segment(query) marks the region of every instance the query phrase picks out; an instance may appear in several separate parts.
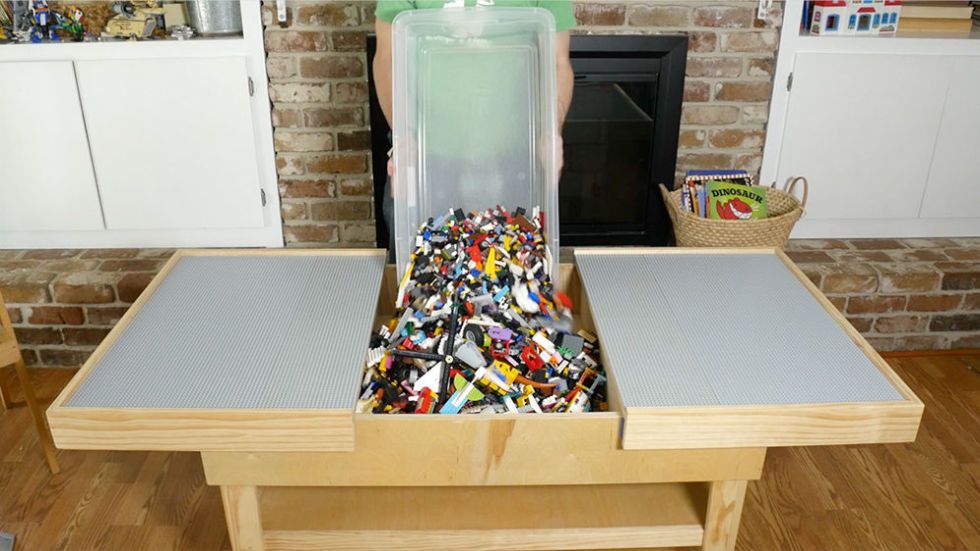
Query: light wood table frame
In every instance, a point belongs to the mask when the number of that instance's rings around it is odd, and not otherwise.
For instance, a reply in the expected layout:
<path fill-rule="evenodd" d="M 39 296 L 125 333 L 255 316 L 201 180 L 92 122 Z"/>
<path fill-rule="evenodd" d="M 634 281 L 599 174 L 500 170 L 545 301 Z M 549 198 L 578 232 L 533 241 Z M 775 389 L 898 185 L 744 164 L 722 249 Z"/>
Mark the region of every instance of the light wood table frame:
<path fill-rule="evenodd" d="M 202 452 L 207 483 L 220 486 L 230 535 L 235 549 L 333 549 L 342 550 L 413 549 L 572 549 L 701 546 L 706 550 L 729 550 L 734 545 L 747 481 L 761 477 L 765 448 L 661 450 L 624 450 L 619 447 L 619 417 L 614 414 L 595 414 L 570 423 L 555 419 L 526 418 L 456 422 L 439 419 L 379 419 L 370 415 L 355 416 L 355 452 L 292 453 Z"/>
<path fill-rule="evenodd" d="M 0 296 L 0 367 L 12 365 L 18 378 L 23 396 L 34 422 L 40 445 L 49 469 L 54 474 L 60 473 L 60 466 L 57 459 L 55 446 L 45 417 L 39 406 L 23 357 L 19 347 L 9 314 L 2 296 Z M 4 385 L 0 383 L 0 413 L 4 413 L 13 403 L 9 391 Z"/>
<path fill-rule="evenodd" d="M 922 403 L 801 272 L 779 250 L 744 250 L 777 255 L 895 388 L 901 401 L 744 407 L 624 408 L 616 384 L 616 366 L 605 364 L 609 380 L 609 412 L 512 416 L 375 415 L 333 410 L 152 410 L 67 407 L 66 403 L 178 260 L 185 255 L 377 254 L 353 251 L 179 251 L 47 412 L 57 445 L 62 448 L 200 451 L 208 484 L 220 486 L 231 543 L 235 550 L 290 549 L 571 549 L 699 546 L 706 550 L 733 550 L 748 481 L 760 479 L 767 447 L 913 441 L 922 415 Z M 576 323 L 595 331 L 587 295 L 573 265 L 561 266 L 561 285 L 576 303 Z M 390 317 L 396 285 L 394 267 L 387 268 L 380 284 L 376 318 Z M 618 249 L 607 254 L 688 254 L 684 249 Z"/>

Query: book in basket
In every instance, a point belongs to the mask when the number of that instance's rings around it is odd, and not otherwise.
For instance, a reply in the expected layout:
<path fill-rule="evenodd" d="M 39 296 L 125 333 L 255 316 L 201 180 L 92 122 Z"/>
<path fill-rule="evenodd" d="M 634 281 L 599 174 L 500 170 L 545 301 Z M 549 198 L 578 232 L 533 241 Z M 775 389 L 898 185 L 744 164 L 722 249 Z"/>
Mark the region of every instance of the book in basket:
<path fill-rule="evenodd" d="M 710 181 L 706 183 L 707 205 L 707 217 L 711 219 L 730 220 L 737 220 L 760 219 L 768 217 L 768 208 L 765 188 L 754 186 L 748 186 L 720 181 Z"/>

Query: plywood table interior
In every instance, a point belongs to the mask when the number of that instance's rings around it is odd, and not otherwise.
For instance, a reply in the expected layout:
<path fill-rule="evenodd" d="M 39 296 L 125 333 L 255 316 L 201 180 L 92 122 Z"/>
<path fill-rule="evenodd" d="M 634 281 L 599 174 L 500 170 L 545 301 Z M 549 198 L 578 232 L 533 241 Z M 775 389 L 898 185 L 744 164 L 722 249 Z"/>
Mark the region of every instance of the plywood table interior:
<path fill-rule="evenodd" d="M 598 333 L 609 382 L 609 411 L 571 414 L 471 416 L 354 414 L 368 338 L 374 322 L 392 313 L 395 278 L 381 251 L 179 251 L 47 411 L 56 443 L 61 448 L 200 451 L 208 483 L 220 487 L 234 549 L 566 549 L 698 546 L 709 551 L 734 548 L 747 482 L 761 477 L 767 447 L 913 441 L 922 412 L 921 402 L 782 253 L 774 250 L 580 249 L 573 264 L 561 266 L 561 287 L 574 299 L 578 326 Z"/>

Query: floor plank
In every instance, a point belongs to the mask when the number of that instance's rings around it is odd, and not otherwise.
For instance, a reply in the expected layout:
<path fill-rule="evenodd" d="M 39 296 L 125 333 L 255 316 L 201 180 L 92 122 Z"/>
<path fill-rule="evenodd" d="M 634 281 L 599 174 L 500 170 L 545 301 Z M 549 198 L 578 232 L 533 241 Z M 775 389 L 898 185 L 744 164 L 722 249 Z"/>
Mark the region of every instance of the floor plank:
<path fill-rule="evenodd" d="M 750 485 L 737 550 L 829 551 L 834 550 L 980 550 L 980 411 L 980 357 L 895 357 L 889 361 L 927 405 L 916 443 L 897 445 L 770 449 L 763 479 Z M 58 451 L 63 470 L 58 476 L 48 473 L 27 409 L 19 403 L 0 417 L 0 530 L 17 534 L 17 550 L 192 550 L 209 551 L 229 549 L 219 491 L 206 485 L 198 456 L 190 453 Z M 66 370 L 31 370 L 40 399 L 46 406 L 73 374 Z M 11 369 L 2 369 L 0 380 L 9 385 L 15 377 Z M 19 401 L 19 390 L 13 385 L 13 399 Z"/>

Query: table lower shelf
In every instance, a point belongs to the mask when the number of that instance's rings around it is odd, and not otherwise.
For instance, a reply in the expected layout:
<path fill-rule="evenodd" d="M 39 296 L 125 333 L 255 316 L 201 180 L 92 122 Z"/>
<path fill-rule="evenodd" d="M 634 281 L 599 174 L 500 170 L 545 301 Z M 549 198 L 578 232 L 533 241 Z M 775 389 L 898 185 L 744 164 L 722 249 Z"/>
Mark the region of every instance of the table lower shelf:
<path fill-rule="evenodd" d="M 372 550 L 388 548 L 409 549 L 537 550 L 693 546 L 702 545 L 708 488 L 704 483 L 633 485 L 489 487 L 393 487 L 389 488 L 303 487 L 264 487 L 259 494 L 262 534 L 265 549 L 299 550 L 316 549 Z"/>

